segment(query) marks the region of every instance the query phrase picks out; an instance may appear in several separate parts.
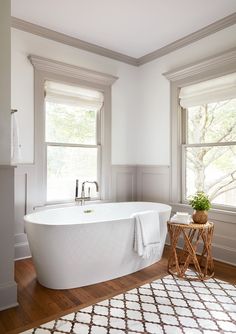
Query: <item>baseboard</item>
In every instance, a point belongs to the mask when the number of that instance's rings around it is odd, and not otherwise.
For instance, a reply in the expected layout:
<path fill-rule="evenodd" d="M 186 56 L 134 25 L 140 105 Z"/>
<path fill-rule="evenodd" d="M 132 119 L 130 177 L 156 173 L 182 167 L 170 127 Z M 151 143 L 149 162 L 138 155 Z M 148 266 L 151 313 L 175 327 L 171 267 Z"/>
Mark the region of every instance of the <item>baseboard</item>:
<path fill-rule="evenodd" d="M 231 248 L 229 247 L 218 245 L 213 243 L 212 246 L 212 252 L 214 260 L 215 260 L 228 264 L 235 266 L 236 266 L 236 249 Z M 176 248 L 182 249 L 181 248 L 183 245 L 183 240 L 181 237 L 180 241 L 180 245 Z M 170 247 L 170 242 L 169 244 L 168 238 L 166 244 L 166 245 Z M 197 254 L 199 254 L 198 252 Z"/>
<path fill-rule="evenodd" d="M 213 243 L 212 245 L 212 249 L 213 257 L 214 259 L 219 261 L 225 263 L 235 266 L 236 266 L 236 249 L 235 249 L 228 247 L 217 245 Z"/>
<path fill-rule="evenodd" d="M 28 242 L 27 237 L 25 233 L 20 233 L 22 234 L 16 234 L 15 237 L 15 260 L 18 260 L 31 257 L 31 255 Z"/>
<path fill-rule="evenodd" d="M 1 285 L 0 286 L 0 311 L 10 308 L 18 306 L 17 297 L 17 285 L 14 281 Z"/>

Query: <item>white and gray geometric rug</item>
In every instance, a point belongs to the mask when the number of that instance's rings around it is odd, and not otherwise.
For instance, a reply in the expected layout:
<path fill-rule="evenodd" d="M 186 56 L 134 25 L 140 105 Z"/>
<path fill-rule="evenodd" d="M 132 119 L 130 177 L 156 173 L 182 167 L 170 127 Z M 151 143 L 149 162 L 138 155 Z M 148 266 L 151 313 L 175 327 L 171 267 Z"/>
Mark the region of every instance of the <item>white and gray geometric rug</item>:
<path fill-rule="evenodd" d="M 170 275 L 160 279 L 156 280 L 152 282 L 91 306 L 44 324 L 39 327 L 23 332 L 29 334 L 109 334 L 139 333 L 170 334 L 215 334 L 236 333 L 236 287 L 220 280 L 212 279 L 202 282 L 181 280 Z"/>

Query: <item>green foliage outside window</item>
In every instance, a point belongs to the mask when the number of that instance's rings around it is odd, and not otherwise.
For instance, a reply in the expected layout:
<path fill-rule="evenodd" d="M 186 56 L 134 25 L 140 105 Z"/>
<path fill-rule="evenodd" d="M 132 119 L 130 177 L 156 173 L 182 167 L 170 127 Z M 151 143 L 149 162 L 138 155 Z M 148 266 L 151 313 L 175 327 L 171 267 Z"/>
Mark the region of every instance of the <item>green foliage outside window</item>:
<path fill-rule="evenodd" d="M 236 99 L 226 100 L 215 103 L 211 103 L 189 108 L 187 110 L 187 145 L 185 149 L 186 159 L 186 197 L 199 191 L 203 191 L 208 195 L 210 200 L 214 203 L 236 206 L 235 200 L 236 196 L 236 147 L 235 143 L 236 139 Z M 197 144 L 197 146 L 188 146 L 188 144 Z"/>

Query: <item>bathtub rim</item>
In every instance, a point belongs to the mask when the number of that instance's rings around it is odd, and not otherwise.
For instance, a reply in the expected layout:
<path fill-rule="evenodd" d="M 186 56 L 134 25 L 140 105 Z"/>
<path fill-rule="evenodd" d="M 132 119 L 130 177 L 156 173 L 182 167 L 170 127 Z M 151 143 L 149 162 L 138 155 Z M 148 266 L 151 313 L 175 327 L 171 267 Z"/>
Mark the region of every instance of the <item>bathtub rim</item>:
<path fill-rule="evenodd" d="M 144 201 L 146 202 L 138 201 L 130 201 L 126 202 L 109 202 L 103 203 L 105 202 L 97 203 L 88 203 L 84 206 L 73 205 L 64 207 L 51 208 L 47 208 L 39 211 L 28 214 L 23 217 L 24 221 L 25 225 L 26 224 L 30 223 L 31 224 L 56 227 L 63 226 L 71 226 L 91 224 L 96 224 L 104 222 L 111 222 L 123 220 L 128 220 L 133 218 L 135 218 L 131 216 L 111 218 L 96 220 L 98 221 L 74 222 L 70 222 L 57 224 L 41 222 L 32 221 L 31 217 L 33 216 L 33 217 L 42 212 L 47 212 L 58 211 L 73 208 L 78 206 L 80 208 L 85 208 L 90 206 L 105 205 L 114 204 L 112 205 L 125 204 L 157 204 L 165 206 L 165 209 L 158 211 L 158 213 L 165 213 L 170 212 L 171 214 L 172 207 L 169 205 L 165 203 L 155 202 L 150 202 Z M 141 209 L 140 211 L 136 211 L 132 214 L 138 213 L 137 212 L 153 210 L 151 209 Z"/>

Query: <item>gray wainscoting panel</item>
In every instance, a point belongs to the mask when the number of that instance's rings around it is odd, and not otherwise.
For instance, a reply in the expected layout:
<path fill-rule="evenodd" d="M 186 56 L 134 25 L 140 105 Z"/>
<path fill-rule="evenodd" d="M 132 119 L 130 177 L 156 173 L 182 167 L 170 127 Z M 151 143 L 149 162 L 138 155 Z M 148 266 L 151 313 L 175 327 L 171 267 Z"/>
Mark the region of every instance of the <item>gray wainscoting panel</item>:
<path fill-rule="evenodd" d="M 165 203 L 169 203 L 170 199 L 169 190 L 169 179 L 170 181 L 169 172 L 169 166 L 159 166 L 137 165 L 137 201 L 151 201 Z"/>
<path fill-rule="evenodd" d="M 211 221 L 213 221 L 215 226 L 213 239 L 212 246 L 213 252 L 213 256 L 214 258 L 224 262 L 227 262 L 231 264 L 236 265 L 236 225 L 235 221 L 231 223 L 224 220 L 211 219 L 211 215 L 209 213 L 209 217 Z"/>
<path fill-rule="evenodd" d="M 170 196 L 169 195 L 169 166 L 145 165 L 112 165 L 112 201 L 132 201 L 136 200 L 141 201 L 152 201 L 156 202 L 169 203 Z"/>
<path fill-rule="evenodd" d="M 136 179 L 137 167 L 134 165 L 113 165 L 112 168 L 112 200 L 115 201 L 119 202 L 128 201 L 135 201 L 136 199 L 137 188 L 136 185 Z"/>
<path fill-rule="evenodd" d="M 115 202 L 130 201 L 154 201 L 169 204 L 170 200 L 169 191 L 169 166 L 131 165 L 112 165 L 112 185 L 111 192 L 112 196 L 111 200 Z M 28 214 L 33 211 L 33 206 L 38 203 L 38 193 L 35 180 L 35 174 L 34 165 L 22 165 L 15 168 L 15 259 L 18 259 L 30 256 L 27 238 L 24 232 L 24 223 L 23 218 L 26 209 Z M 236 228 L 235 213 L 229 214 L 210 211 L 209 215 L 209 219 L 215 223 L 215 229 L 212 246 L 214 258 L 218 260 L 236 265 Z M 173 213 L 177 211 L 187 211 L 192 214 L 191 207 L 182 205 L 171 204 Z"/>

